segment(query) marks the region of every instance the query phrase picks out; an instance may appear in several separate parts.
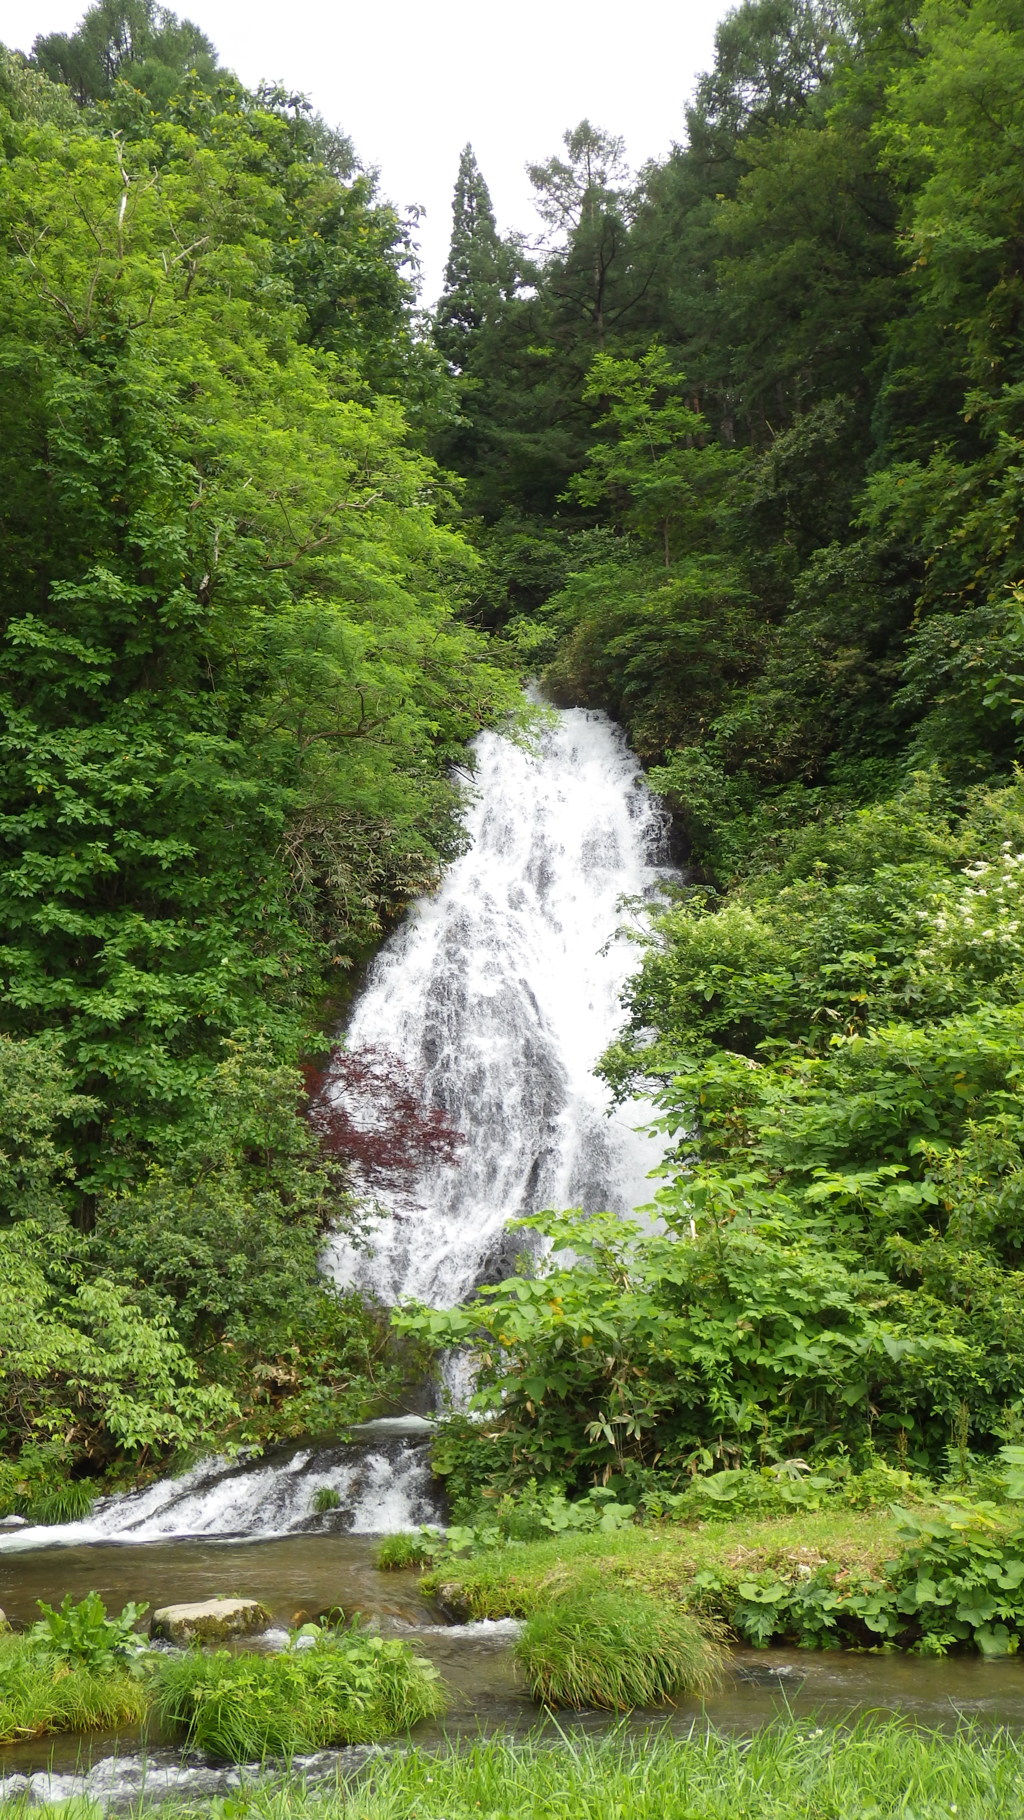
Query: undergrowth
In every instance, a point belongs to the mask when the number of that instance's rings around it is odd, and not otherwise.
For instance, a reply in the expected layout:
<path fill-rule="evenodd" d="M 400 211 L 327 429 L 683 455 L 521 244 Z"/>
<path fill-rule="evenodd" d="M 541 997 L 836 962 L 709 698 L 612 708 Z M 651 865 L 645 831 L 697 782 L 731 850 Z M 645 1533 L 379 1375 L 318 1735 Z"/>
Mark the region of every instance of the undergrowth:
<path fill-rule="evenodd" d="M 243 1790 L 231 1799 L 231 1816 L 265 1820 L 791 1820 L 958 1820 L 1016 1820 L 1024 1808 L 1024 1747 L 1004 1732 L 990 1738 L 966 1730 L 951 1736 L 919 1731 L 895 1721 L 822 1728 L 806 1723 L 780 1723 L 747 1738 L 730 1738 L 703 1731 L 682 1739 L 645 1737 L 640 1744 L 620 1732 L 602 1740 L 583 1738 L 542 1745 L 493 1740 L 443 1755 L 416 1751 L 374 1761 L 372 1775 L 357 1785 L 313 1790 L 298 1781 Z"/>

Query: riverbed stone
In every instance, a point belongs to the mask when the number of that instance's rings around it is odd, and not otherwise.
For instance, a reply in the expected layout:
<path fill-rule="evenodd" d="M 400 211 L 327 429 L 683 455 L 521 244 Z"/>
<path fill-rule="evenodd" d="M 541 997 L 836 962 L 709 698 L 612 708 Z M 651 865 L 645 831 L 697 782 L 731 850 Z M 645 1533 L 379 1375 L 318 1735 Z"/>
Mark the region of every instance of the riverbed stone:
<path fill-rule="evenodd" d="M 154 1612 L 150 1627 L 150 1637 L 186 1647 L 192 1644 L 218 1643 L 265 1629 L 270 1623 L 270 1614 L 258 1600 L 239 1598 L 216 1598 L 207 1601 L 169 1605 Z"/>
<path fill-rule="evenodd" d="M 470 1618 L 470 1605 L 468 1592 L 464 1586 L 457 1582 L 445 1582 L 438 1587 L 435 1597 L 442 1614 L 448 1621 L 461 1624 Z"/>

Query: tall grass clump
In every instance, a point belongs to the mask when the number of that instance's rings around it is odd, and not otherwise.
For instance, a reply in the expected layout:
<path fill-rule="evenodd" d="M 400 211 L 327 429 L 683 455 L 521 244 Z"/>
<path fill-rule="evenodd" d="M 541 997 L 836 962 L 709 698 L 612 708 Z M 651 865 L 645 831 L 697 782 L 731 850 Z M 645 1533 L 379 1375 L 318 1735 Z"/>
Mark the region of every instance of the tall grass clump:
<path fill-rule="evenodd" d="M 56 1733 L 103 1729 L 142 1724 L 149 1704 L 141 1682 L 122 1667 L 101 1669 L 68 1661 L 25 1636 L 0 1635 L 0 1744 Z"/>
<path fill-rule="evenodd" d="M 401 1643 L 354 1629 L 339 1633 L 325 1633 L 301 1654 L 293 1649 L 274 1657 L 194 1650 L 179 1658 L 166 1658 L 158 1669 L 155 1703 L 160 1718 L 180 1733 L 185 1744 L 223 1760 L 239 1762 L 289 1756 L 333 1745 L 369 1742 L 410 1728 L 421 1719 L 441 1715 L 447 1703 L 435 1668 Z"/>
<path fill-rule="evenodd" d="M 693 1616 L 629 1588 L 608 1589 L 593 1581 L 570 1588 L 530 1616 L 513 1652 L 534 1697 L 550 1707 L 598 1707 L 620 1711 L 663 1703 L 682 1693 L 707 1694 L 720 1684 L 724 1670 L 724 1651 Z"/>

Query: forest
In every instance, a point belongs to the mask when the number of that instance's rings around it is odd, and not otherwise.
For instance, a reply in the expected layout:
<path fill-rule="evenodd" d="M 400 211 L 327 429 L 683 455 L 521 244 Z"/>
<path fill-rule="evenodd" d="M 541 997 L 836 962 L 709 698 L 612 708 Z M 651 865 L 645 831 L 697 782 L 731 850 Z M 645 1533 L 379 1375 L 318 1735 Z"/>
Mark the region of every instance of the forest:
<path fill-rule="evenodd" d="M 75 33 L 0 54 L 2 757 L 0 764 L 0 1482 L 6 1500 L 44 1521 L 76 1513 L 97 1488 L 186 1458 L 198 1445 L 259 1443 L 343 1426 L 395 1388 L 412 1347 L 473 1346 L 483 1420 L 449 1419 L 437 1460 L 463 1498 L 539 1485 L 669 1495 L 703 1472 L 842 1459 L 938 1476 L 1024 1442 L 1024 784 L 1016 767 L 1024 706 L 1024 19 L 1010 0 L 745 0 L 725 19 L 670 156 L 632 173 L 615 132 L 582 120 L 531 174 L 544 235 L 501 234 L 471 146 L 462 153 L 444 291 L 433 312 L 417 307 L 414 237 L 347 140 L 285 89 L 245 90 L 199 30 L 147 0 L 98 0 Z M 361 1220 L 350 1137 L 312 1116 L 324 1058 L 361 968 L 412 897 L 430 888 L 461 842 L 459 765 L 480 728 L 522 726 L 521 681 L 538 674 L 553 702 L 603 708 L 619 721 L 672 813 L 683 878 L 640 945 L 625 1030 L 601 1065 L 616 1095 L 650 1094 L 667 1147 L 654 1228 L 559 1210 L 528 1221 L 556 1242 L 550 1260 L 445 1311 L 384 1314 L 317 1273 L 325 1231 Z"/>

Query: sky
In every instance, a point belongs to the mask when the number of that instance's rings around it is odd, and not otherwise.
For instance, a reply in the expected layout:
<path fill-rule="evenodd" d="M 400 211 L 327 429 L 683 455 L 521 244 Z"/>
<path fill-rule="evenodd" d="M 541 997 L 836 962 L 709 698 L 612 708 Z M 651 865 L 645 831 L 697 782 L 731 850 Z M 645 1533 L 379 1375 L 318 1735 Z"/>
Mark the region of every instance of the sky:
<path fill-rule="evenodd" d="M 450 232 L 451 200 L 461 147 L 471 142 L 494 202 L 500 230 L 539 231 L 524 166 L 560 152 L 562 133 L 583 119 L 623 137 L 632 166 L 663 156 L 683 134 L 683 110 L 698 76 L 712 62 L 715 28 L 735 0 L 522 0 L 498 6 L 485 0 L 364 0 L 344 6 L 300 0 L 170 0 L 174 11 L 193 20 L 215 44 L 221 60 L 249 86 L 271 78 L 308 95 L 318 112 L 351 137 L 362 163 L 379 167 L 382 192 L 403 210 L 414 205 L 425 211 L 419 227 L 425 303 L 434 300 L 441 286 Z M 0 0 L 0 42 L 28 52 L 37 33 L 73 30 L 87 0 Z"/>

